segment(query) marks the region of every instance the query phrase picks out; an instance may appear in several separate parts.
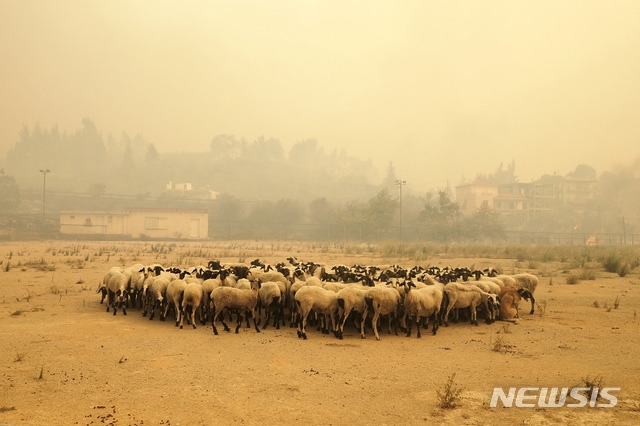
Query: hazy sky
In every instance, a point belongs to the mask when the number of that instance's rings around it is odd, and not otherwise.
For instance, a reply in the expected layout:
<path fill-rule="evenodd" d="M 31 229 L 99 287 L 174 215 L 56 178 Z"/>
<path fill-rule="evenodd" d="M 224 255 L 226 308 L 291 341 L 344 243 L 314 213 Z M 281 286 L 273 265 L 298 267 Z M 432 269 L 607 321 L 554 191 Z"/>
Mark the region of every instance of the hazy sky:
<path fill-rule="evenodd" d="M 565 174 L 581 163 L 591 164 L 600 173 L 618 163 L 626 164 L 640 155 L 640 1 L 537 0 L 533 1 L 374 1 L 172 1 L 0 0 L 0 158 L 13 146 L 23 125 L 57 126 L 68 133 L 80 128 L 83 116 L 93 120 L 103 136 L 140 133 L 161 151 L 206 151 L 213 136 L 224 133 L 252 140 L 261 135 L 280 139 L 287 151 L 298 139 L 315 138 L 328 150 L 344 148 L 348 155 L 373 159 L 383 175 L 388 161 L 394 162 L 398 176 L 407 180 L 410 188 L 423 190 L 450 180 L 452 186 L 480 171 L 491 172 L 502 162 L 516 161 L 516 173 L 524 181 L 555 171 Z"/>

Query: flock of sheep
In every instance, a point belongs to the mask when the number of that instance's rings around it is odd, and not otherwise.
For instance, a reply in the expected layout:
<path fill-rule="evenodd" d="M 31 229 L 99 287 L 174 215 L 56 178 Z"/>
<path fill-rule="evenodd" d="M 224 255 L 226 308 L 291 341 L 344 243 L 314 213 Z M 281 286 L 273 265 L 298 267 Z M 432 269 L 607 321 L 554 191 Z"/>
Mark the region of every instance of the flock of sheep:
<path fill-rule="evenodd" d="M 226 331 L 231 331 L 224 319 L 236 314 L 236 334 L 245 318 L 247 328 L 251 318 L 256 332 L 267 327 L 272 319 L 276 329 L 289 317 L 290 327 L 297 326 L 298 337 L 307 339 L 306 324 L 311 321 L 325 334 L 333 332 L 336 337 L 342 338 L 345 325 L 351 320 L 364 339 L 367 327 L 371 327 L 375 336 L 379 340 L 378 325 L 380 317 L 387 317 L 389 333 L 393 324 L 396 335 L 399 327 L 410 337 L 414 323 L 419 337 L 421 327 L 426 328 L 431 321 L 434 336 L 440 326 L 464 316 L 473 324 L 478 325 L 477 316 L 480 311 L 488 324 L 496 320 L 513 321 L 518 318 L 518 305 L 522 298 L 531 302 L 530 314 L 534 312 L 534 293 L 539 280 L 532 274 L 500 275 L 492 268 L 471 271 L 467 268 L 415 267 L 408 269 L 395 265 L 386 266 L 340 265 L 328 266 L 312 262 L 300 262 L 291 256 L 286 264 L 268 265 L 257 259 L 249 264 L 222 264 L 218 261 L 211 261 L 206 265 L 185 269 L 137 264 L 125 268 L 113 267 L 106 273 L 98 289 L 102 296 L 101 304 L 107 297 L 106 312 L 113 310 L 114 316 L 119 308 L 126 315 L 128 307 L 136 307 L 152 320 L 157 312 L 163 321 L 173 312 L 176 326 L 183 328 L 184 319 L 195 328 L 198 318 L 203 325 L 211 321 L 213 332 L 219 334 L 216 325 L 219 319 Z"/>

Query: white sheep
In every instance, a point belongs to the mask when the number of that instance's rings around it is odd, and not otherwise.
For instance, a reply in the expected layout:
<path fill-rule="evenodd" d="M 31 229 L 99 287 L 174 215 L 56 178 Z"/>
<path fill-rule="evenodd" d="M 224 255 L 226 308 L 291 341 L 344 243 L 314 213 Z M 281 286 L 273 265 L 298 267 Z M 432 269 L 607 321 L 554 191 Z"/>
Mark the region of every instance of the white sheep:
<path fill-rule="evenodd" d="M 307 339 L 306 330 L 306 326 L 308 315 L 312 310 L 319 314 L 324 315 L 324 321 L 322 329 L 323 334 L 329 334 L 328 324 L 331 323 L 331 329 L 336 337 L 342 338 L 337 328 L 335 319 L 338 309 L 337 297 L 335 292 L 323 288 L 315 285 L 304 285 L 294 294 L 298 312 L 297 318 L 298 326 L 298 338 Z"/>
<path fill-rule="evenodd" d="M 102 282 L 98 286 L 97 293 L 101 293 L 101 299 L 100 304 L 103 303 L 108 294 L 107 288 L 107 284 L 111 276 L 116 273 L 122 273 L 123 269 L 117 266 L 113 266 L 115 267 L 110 268 L 104 276 Z M 107 311 L 108 313 L 108 308 Z"/>
<path fill-rule="evenodd" d="M 163 312 L 160 318 L 164 322 L 170 308 L 174 308 L 176 320 L 175 325 L 177 327 L 181 322 L 181 312 L 182 314 L 181 302 L 185 288 L 187 287 L 187 283 L 181 279 L 177 279 L 170 282 L 167 287 L 165 293 L 165 299 L 166 301 Z"/>
<path fill-rule="evenodd" d="M 210 296 L 213 303 L 213 307 L 214 313 L 212 321 L 212 326 L 214 334 L 218 334 L 215 324 L 219 315 L 222 313 L 225 308 L 239 310 L 238 317 L 238 323 L 235 331 L 237 334 L 241 324 L 242 316 L 242 310 L 247 315 L 252 317 L 254 322 L 254 327 L 257 332 L 261 332 L 257 326 L 255 316 L 255 309 L 257 304 L 259 283 L 252 283 L 251 289 L 239 289 L 232 287 L 221 286 L 216 288 L 212 291 Z M 224 316 L 221 320 L 225 331 L 231 331 L 224 321 Z"/>
<path fill-rule="evenodd" d="M 535 299 L 534 299 L 533 295 L 537 287 L 539 282 L 537 277 L 531 274 L 526 273 L 522 273 L 511 276 L 516 280 L 516 285 L 523 288 L 527 289 L 531 293 L 529 293 L 531 301 L 531 307 L 530 314 L 534 314 Z"/>
<path fill-rule="evenodd" d="M 126 315 L 126 302 L 128 293 L 127 289 L 129 278 L 129 276 L 123 272 L 113 271 L 109 275 L 106 285 L 108 296 L 108 301 L 106 311 L 109 312 L 109 306 L 113 307 L 113 315 L 116 315 L 117 307 L 119 307 L 123 310 L 123 314 Z"/>
<path fill-rule="evenodd" d="M 448 327 L 448 320 L 450 311 L 454 308 L 458 309 L 470 307 L 471 311 L 471 323 L 477 325 L 477 314 L 476 310 L 478 305 L 487 302 L 492 309 L 496 302 L 496 296 L 485 292 L 476 286 L 468 285 L 455 282 L 450 282 L 445 285 L 444 290 L 447 295 L 449 300 L 444 319 L 444 325 Z"/>
<path fill-rule="evenodd" d="M 432 332 L 434 336 L 438 328 L 438 315 L 443 295 L 442 288 L 436 285 L 426 286 L 417 290 L 414 283 L 410 281 L 405 284 L 405 291 L 404 306 L 405 314 L 408 318 L 407 327 L 407 337 L 411 336 L 411 324 L 415 321 L 417 329 L 417 337 L 421 338 L 420 327 L 420 319 L 427 320 L 433 316 L 433 327 Z"/>
<path fill-rule="evenodd" d="M 281 301 L 283 296 L 281 288 L 276 281 L 270 281 L 260 283 L 258 292 L 259 300 L 259 311 L 258 316 L 260 319 L 260 311 L 263 306 L 265 309 L 265 321 L 262 328 L 266 330 L 270 319 L 272 309 L 275 310 L 274 326 L 278 329 L 280 329 L 281 310 L 282 306 Z"/>
<path fill-rule="evenodd" d="M 142 293 L 145 277 L 145 269 L 144 265 L 138 263 L 130 266 L 124 270 L 125 274 L 129 274 L 129 281 L 128 286 L 129 296 L 131 300 L 131 304 L 134 308 L 137 304 L 141 308 L 142 297 Z"/>
<path fill-rule="evenodd" d="M 145 281 L 145 285 L 149 284 L 147 289 L 143 311 L 143 316 L 145 316 L 150 309 L 149 321 L 154 318 L 156 308 L 159 308 L 162 315 L 162 313 L 166 302 L 165 298 L 166 294 L 166 290 L 171 281 L 167 276 L 158 276 L 156 277 L 150 277 Z"/>
<path fill-rule="evenodd" d="M 343 332 L 345 323 L 352 312 L 356 312 L 362 317 L 366 309 L 365 294 L 370 288 L 354 284 L 346 287 L 338 291 L 336 294 L 338 304 L 341 311 L 341 315 L 339 321 L 339 328 L 341 335 Z"/>
<path fill-rule="evenodd" d="M 190 321 L 194 330 L 196 327 L 196 322 L 195 313 L 199 310 L 201 321 L 205 320 L 204 319 L 201 303 L 203 298 L 204 292 L 203 285 L 197 282 L 192 282 L 187 284 L 183 292 L 183 296 L 181 305 L 182 307 L 182 311 L 179 328 L 183 329 L 183 321 L 189 307 L 191 311 L 191 316 Z"/>
<path fill-rule="evenodd" d="M 389 315 L 389 332 L 391 332 L 391 321 L 395 318 L 395 333 L 397 336 L 397 331 L 401 298 L 400 294 L 396 288 L 384 286 L 377 286 L 368 290 L 365 296 L 366 307 L 361 322 L 361 337 L 365 338 L 365 322 L 369 313 L 374 314 L 371 323 L 376 339 L 380 340 L 377 324 L 380 315 Z"/>

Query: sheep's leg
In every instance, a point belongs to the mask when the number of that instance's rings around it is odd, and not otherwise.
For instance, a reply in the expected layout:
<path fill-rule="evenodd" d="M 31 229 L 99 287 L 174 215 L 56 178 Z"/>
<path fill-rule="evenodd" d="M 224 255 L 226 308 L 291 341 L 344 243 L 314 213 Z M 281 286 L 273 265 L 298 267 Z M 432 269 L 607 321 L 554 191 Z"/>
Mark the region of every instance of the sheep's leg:
<path fill-rule="evenodd" d="M 469 308 L 471 312 L 470 315 L 471 319 L 471 323 L 477 326 L 478 326 L 477 317 L 476 307 L 472 305 Z"/>
<path fill-rule="evenodd" d="M 220 311 L 215 309 L 215 307 L 214 306 L 213 311 L 212 326 L 214 334 L 217 335 L 219 334 L 215 325 L 217 318 L 220 312 Z"/>
<path fill-rule="evenodd" d="M 388 314 L 388 334 L 391 334 L 392 332 L 391 328 L 392 316 L 391 314 Z"/>
<path fill-rule="evenodd" d="M 262 329 L 266 329 L 268 327 L 269 321 L 271 317 L 271 306 L 267 306 L 265 309 L 265 322 L 262 328 Z M 258 318 L 261 318 L 261 314 L 259 311 L 258 316 Z"/>
<path fill-rule="evenodd" d="M 361 338 L 365 339 L 365 325 L 366 319 L 368 316 L 368 308 L 365 303 L 365 307 L 364 310 L 362 314 L 360 326 L 360 330 Z"/>
<path fill-rule="evenodd" d="M 306 330 L 306 324 L 309 313 L 308 311 L 303 314 L 303 313 L 299 311 L 297 318 L 298 326 L 298 336 L 299 338 L 303 338 L 305 340 L 307 339 Z"/>
<path fill-rule="evenodd" d="M 406 319 L 407 317 L 407 313 L 406 310 L 401 318 L 400 330 L 404 332 L 406 332 L 407 327 L 407 323 Z"/>
<path fill-rule="evenodd" d="M 534 314 L 535 299 L 534 298 L 532 293 L 530 293 L 531 295 L 531 307 L 530 314 Z"/>
<path fill-rule="evenodd" d="M 276 310 L 275 314 L 273 315 L 275 316 L 274 321 L 274 326 L 278 331 L 280 328 L 280 321 L 282 313 L 282 305 L 279 303 L 277 303 L 275 308 Z"/>
<path fill-rule="evenodd" d="M 342 333 L 339 329 L 339 325 L 337 320 L 334 314 L 331 314 L 331 329 L 334 334 L 336 338 L 342 339 Z"/>
<path fill-rule="evenodd" d="M 110 311 L 110 307 L 112 303 L 112 297 L 113 299 L 112 292 L 109 290 L 107 290 L 107 299 L 106 308 L 106 312 L 108 312 Z"/>
<path fill-rule="evenodd" d="M 164 308 L 161 312 L 160 319 L 161 321 L 165 321 L 166 318 L 168 314 L 168 312 L 170 308 L 171 303 L 167 303 Z"/>
<path fill-rule="evenodd" d="M 352 310 L 351 306 L 347 307 L 346 307 L 343 313 L 343 316 L 340 322 L 339 329 L 341 333 L 343 333 L 344 325 L 352 311 Z"/>
<path fill-rule="evenodd" d="M 396 312 L 394 315 L 394 333 L 397 337 L 398 333 L 398 316 Z"/>
<path fill-rule="evenodd" d="M 224 312 L 221 316 L 221 323 L 223 324 L 224 330 L 224 331 L 229 332 L 230 330 L 230 329 L 227 325 L 224 320 Z M 238 314 L 239 316 L 239 313 Z"/>
<path fill-rule="evenodd" d="M 377 324 L 380 313 L 379 310 L 375 310 L 374 315 L 372 321 L 372 326 L 374 333 L 375 336 L 377 340 L 380 340 L 380 337 L 379 337 Z"/>
<path fill-rule="evenodd" d="M 151 311 L 150 315 L 149 320 L 153 320 L 153 317 L 154 319 L 156 309 L 159 307 L 160 303 L 160 302 L 156 300 L 151 306 Z"/>
<path fill-rule="evenodd" d="M 435 336 L 438 329 L 438 319 L 437 321 L 439 311 L 435 311 L 432 315 L 433 315 L 433 327 L 432 332 Z"/>
<path fill-rule="evenodd" d="M 417 338 L 421 338 L 421 333 L 420 329 L 421 329 L 420 325 L 420 321 L 423 319 L 418 315 L 416 315 L 416 322 Z"/>
<path fill-rule="evenodd" d="M 191 317 L 192 325 L 193 329 L 196 329 L 196 322 L 195 313 L 198 308 L 194 308 L 192 305 L 192 313 Z M 200 312 L 200 316 L 202 316 L 201 314 L 201 310 Z"/>
<path fill-rule="evenodd" d="M 407 313 L 406 333 L 406 337 L 410 337 L 412 332 L 412 317 Z"/>
<path fill-rule="evenodd" d="M 237 325 L 235 330 L 235 334 L 238 334 L 239 332 L 239 328 L 241 327 L 242 319 L 243 319 L 242 316 L 241 312 L 239 309 L 237 316 Z M 248 314 L 248 310 L 245 314 L 246 317 Z M 248 317 L 247 320 L 248 322 Z"/>
<path fill-rule="evenodd" d="M 176 322 L 175 326 L 180 326 L 180 328 L 182 328 L 183 322 L 183 308 L 179 308 L 177 304 L 177 302 L 174 306 L 176 313 Z"/>
<path fill-rule="evenodd" d="M 246 316 L 251 316 L 252 320 L 253 320 L 254 328 L 258 334 L 260 331 L 256 322 L 256 318 L 255 311 L 251 311 L 247 310 L 246 312 Z"/>
<path fill-rule="evenodd" d="M 447 307 L 445 312 L 444 319 L 444 326 L 448 327 L 449 325 L 448 321 L 450 313 L 455 303 L 455 299 L 452 300 L 450 299 Z"/>

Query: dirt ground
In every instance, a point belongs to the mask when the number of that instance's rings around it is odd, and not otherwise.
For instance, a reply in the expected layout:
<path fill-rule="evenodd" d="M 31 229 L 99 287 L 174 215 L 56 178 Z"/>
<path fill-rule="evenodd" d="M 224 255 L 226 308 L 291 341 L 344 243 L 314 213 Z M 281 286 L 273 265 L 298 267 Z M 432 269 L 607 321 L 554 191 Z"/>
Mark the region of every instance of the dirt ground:
<path fill-rule="evenodd" d="M 184 243 L 50 241 L 0 243 L 0 424 L 145 424 L 154 425 L 307 423 L 312 424 L 411 424 L 431 422 L 454 424 L 640 424 L 640 317 L 640 278 L 637 270 L 623 278 L 599 271 L 597 279 L 566 285 L 567 266 L 551 263 L 539 264 L 540 269 L 521 268 L 513 259 L 457 259 L 438 257 L 421 261 L 344 253 L 338 246 L 286 243 Z M 298 339 L 294 328 L 268 329 L 260 333 L 243 327 L 239 335 L 224 333 L 214 336 L 210 325 L 177 329 L 171 321 L 143 318 L 139 310 L 130 309 L 127 315 L 106 313 L 95 288 L 109 267 L 136 263 L 193 266 L 215 258 L 227 262 L 250 261 L 257 257 L 274 264 L 290 256 L 329 264 L 352 263 L 486 267 L 497 266 L 509 273 L 525 271 L 539 275 L 537 312 L 530 316 L 526 302 L 522 305 L 520 324 L 497 323 L 474 326 L 464 322 L 441 328 L 436 336 L 424 332 L 422 339 L 381 333 L 380 342 L 370 334 L 363 341 L 352 327 L 341 340 L 308 328 L 309 340 Z M 596 376 L 604 386 L 621 387 L 615 408 L 489 408 L 493 387 L 574 387 Z M 459 407 L 452 409 L 440 409 L 437 394 L 454 372 L 454 384 L 463 389 Z"/>

